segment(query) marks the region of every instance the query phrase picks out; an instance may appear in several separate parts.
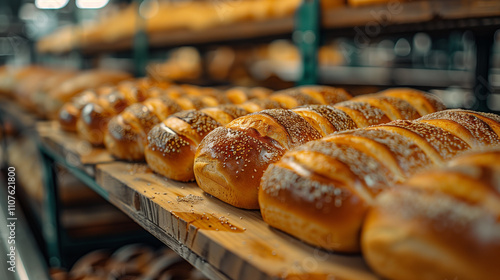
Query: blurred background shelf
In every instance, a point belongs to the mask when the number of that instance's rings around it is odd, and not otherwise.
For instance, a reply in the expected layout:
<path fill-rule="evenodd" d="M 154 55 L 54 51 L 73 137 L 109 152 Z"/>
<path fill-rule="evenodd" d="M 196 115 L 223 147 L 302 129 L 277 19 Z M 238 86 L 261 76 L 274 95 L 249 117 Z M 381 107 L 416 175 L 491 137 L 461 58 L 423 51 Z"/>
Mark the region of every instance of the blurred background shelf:
<path fill-rule="evenodd" d="M 174 48 L 189 45 L 201 46 L 223 44 L 247 44 L 251 39 L 252 43 L 265 42 L 269 42 L 275 39 L 291 37 L 293 29 L 293 18 L 290 17 L 286 18 L 254 22 L 243 22 L 230 25 L 226 25 L 218 26 L 213 28 L 196 30 L 176 30 L 161 32 L 156 32 L 148 34 L 148 47 L 154 50 Z M 134 38 L 130 37 L 108 44 L 95 44 L 82 48 L 82 52 L 86 55 L 94 55 L 109 52 L 124 51 L 132 49 L 134 45 Z"/>

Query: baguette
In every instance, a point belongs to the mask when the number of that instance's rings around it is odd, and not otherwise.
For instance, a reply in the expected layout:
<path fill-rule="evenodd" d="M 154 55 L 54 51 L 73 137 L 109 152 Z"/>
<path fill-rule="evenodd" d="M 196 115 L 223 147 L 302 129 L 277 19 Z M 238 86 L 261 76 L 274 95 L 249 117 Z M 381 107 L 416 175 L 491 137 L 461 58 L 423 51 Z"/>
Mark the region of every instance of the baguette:
<path fill-rule="evenodd" d="M 392 185 L 403 182 L 409 177 L 419 171 L 439 166 L 467 150 L 499 145 L 500 139 L 494 128 L 499 124 L 494 117 L 485 114 L 462 110 L 447 110 L 434 113 L 413 121 L 394 121 L 387 124 L 368 127 L 364 129 L 332 134 L 320 140 L 308 143 L 289 152 L 278 162 L 270 166 L 263 177 L 259 194 L 259 201 L 263 218 L 265 222 L 308 243 L 325 249 L 346 252 L 358 252 L 360 248 L 360 232 L 364 217 L 378 195 Z M 449 126 L 450 121 L 454 126 Z"/>
<path fill-rule="evenodd" d="M 500 258 L 500 176 L 500 149 L 467 154 L 448 162 L 447 166 L 436 170 L 432 170 L 410 177 L 405 183 L 378 196 L 374 206 L 370 209 L 364 222 L 361 243 L 365 258 L 374 271 L 388 279 L 436 279 L 496 279 L 500 273 L 498 262 Z"/>
<path fill-rule="evenodd" d="M 276 112 L 270 115 L 266 112 L 247 116 L 230 123 L 223 128 L 217 128 L 203 140 L 196 154 L 194 170 L 198 185 L 206 192 L 236 207 L 254 209 L 259 209 L 257 192 L 263 173 L 270 164 L 278 161 L 286 151 L 312 140 L 318 139 L 333 132 L 351 129 L 389 122 L 391 118 L 404 117 L 416 117 L 420 116 L 416 108 L 412 106 L 412 100 L 435 100 L 424 93 L 411 93 L 419 98 L 405 100 L 407 94 L 403 92 L 405 98 L 389 97 L 382 94 L 377 94 L 342 102 L 332 107 L 328 106 L 312 106 L 295 109 L 289 112 L 284 111 Z M 439 110 L 444 106 L 437 103 L 430 110 Z M 234 147 L 242 147 L 241 151 L 236 152 Z"/>

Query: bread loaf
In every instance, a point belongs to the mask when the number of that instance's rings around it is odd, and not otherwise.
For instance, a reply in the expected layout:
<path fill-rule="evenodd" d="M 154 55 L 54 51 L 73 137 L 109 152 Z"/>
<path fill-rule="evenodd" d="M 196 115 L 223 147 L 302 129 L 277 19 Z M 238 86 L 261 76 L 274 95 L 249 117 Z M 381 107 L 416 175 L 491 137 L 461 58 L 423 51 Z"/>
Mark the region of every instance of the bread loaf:
<path fill-rule="evenodd" d="M 275 92 L 269 96 L 270 99 L 281 103 L 283 107 L 289 109 L 304 105 L 312 105 L 316 104 L 331 105 L 350 99 L 351 97 L 344 89 L 326 86 L 302 86 Z"/>
<path fill-rule="evenodd" d="M 155 126 L 153 130 L 148 134 L 148 144 L 145 150 L 146 160 L 148 164 L 154 171 L 167 177 L 168 178 L 180 181 L 190 181 L 194 180 L 193 168 L 194 156 L 197 147 L 203 138 L 210 132 L 217 127 L 224 125 L 241 116 L 248 114 L 246 110 L 242 109 L 236 105 L 225 105 L 221 106 L 197 110 L 185 111 L 174 115 L 168 118 L 159 125 Z"/>
<path fill-rule="evenodd" d="M 64 82 L 57 87 L 52 89 L 48 94 L 49 98 L 55 102 L 50 106 L 49 110 L 57 112 L 60 107 L 66 102 L 70 101 L 75 95 L 87 89 L 96 88 L 103 85 L 111 85 L 119 83 L 120 81 L 127 80 L 132 77 L 128 74 L 120 71 L 102 70 L 91 70 L 87 71 L 84 71 L 70 79 L 65 80 Z"/>
<path fill-rule="evenodd" d="M 318 141 L 313 141 L 286 153 L 281 160 L 268 168 L 262 179 L 259 195 L 259 201 L 264 221 L 273 226 L 318 247 L 344 252 L 356 252 L 360 250 L 360 232 L 364 217 L 378 195 L 394 184 L 403 182 L 412 175 L 423 170 L 439 166 L 466 150 L 500 144 L 500 139 L 495 130 L 499 123 L 491 115 L 461 110 L 449 110 L 434 113 L 413 121 L 394 121 L 387 124 L 368 127 L 364 129 L 332 134 Z"/>
<path fill-rule="evenodd" d="M 500 150 L 496 150 L 472 153 L 458 157 L 448 163 L 446 167 L 431 170 L 411 177 L 403 184 L 385 192 L 377 197 L 374 207 L 369 210 L 364 223 L 362 235 L 362 249 L 367 262 L 375 272 L 388 279 L 427 279 L 431 280 L 452 279 L 496 279 L 500 273 L 498 262 L 500 258 Z"/>
<path fill-rule="evenodd" d="M 275 111 L 272 116 L 266 113 L 250 115 L 234 121 L 222 128 L 216 129 L 203 140 L 197 152 L 194 169 L 197 182 L 200 187 L 207 192 L 232 205 L 243 208 L 257 209 L 259 207 L 257 199 L 257 192 L 263 173 L 270 164 L 278 161 L 286 151 L 312 140 L 318 139 L 333 132 L 389 122 L 391 118 L 404 117 L 416 117 L 420 116 L 413 104 L 413 100 L 405 101 L 406 93 L 402 92 L 404 98 L 390 97 L 380 94 L 367 96 L 339 103 L 333 107 L 325 106 L 312 106 L 294 109 L 293 111 Z M 435 100 L 423 93 L 418 93 L 416 100 Z M 438 110 L 444 106 L 437 103 L 431 110 Z"/>

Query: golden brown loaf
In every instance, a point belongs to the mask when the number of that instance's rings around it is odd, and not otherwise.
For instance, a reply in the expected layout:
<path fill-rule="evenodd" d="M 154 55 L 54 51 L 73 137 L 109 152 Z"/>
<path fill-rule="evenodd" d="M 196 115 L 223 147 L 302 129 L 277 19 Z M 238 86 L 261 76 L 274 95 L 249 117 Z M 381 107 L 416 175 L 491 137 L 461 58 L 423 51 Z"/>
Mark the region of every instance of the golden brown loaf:
<path fill-rule="evenodd" d="M 154 127 L 147 136 L 148 143 L 145 148 L 145 157 L 148 164 L 154 171 L 171 179 L 182 181 L 190 181 L 194 180 L 193 167 L 194 157 L 196 149 L 203 138 L 214 129 L 220 126 L 224 125 L 237 118 L 248 114 L 248 112 L 236 105 L 224 105 L 220 106 L 196 110 L 184 111 L 173 115 Z"/>
<path fill-rule="evenodd" d="M 365 258 L 373 270 L 387 279 L 430 280 L 453 279 L 496 279 L 500 274 L 498 263 L 500 255 L 500 149 L 488 151 L 478 152 L 460 156 L 448 163 L 447 167 L 428 171 L 409 178 L 405 183 L 378 196 L 374 207 L 368 212 L 363 227 L 361 244 Z"/>
<path fill-rule="evenodd" d="M 271 90 L 265 88 L 259 87 L 252 88 L 240 87 L 229 88 L 225 93 L 226 97 L 229 99 L 232 104 L 241 104 L 251 99 L 267 99 L 272 92 Z"/>
<path fill-rule="evenodd" d="M 500 144 L 500 139 L 495 130 L 499 123 L 491 115 L 461 110 L 447 110 L 434 113 L 413 121 L 400 120 L 359 130 L 354 130 L 330 135 L 318 141 L 313 141 L 286 153 L 280 161 L 270 166 L 263 177 L 259 194 L 259 201 L 264 221 L 273 226 L 318 247 L 345 252 L 356 252 L 360 250 L 359 237 L 363 219 L 378 194 L 394 184 L 402 182 L 412 175 L 419 171 L 441 165 L 457 155 L 472 148 L 478 148 Z"/>
<path fill-rule="evenodd" d="M 150 98 L 143 102 L 134 104 L 126 108 L 123 112 L 112 118 L 109 122 L 104 134 L 104 143 L 108 151 L 117 158 L 134 161 L 144 160 L 144 147 L 146 144 L 146 136 L 151 129 L 163 119 L 183 109 L 180 105 L 173 100 L 165 97 L 157 97 L 155 98 Z"/>
<path fill-rule="evenodd" d="M 390 97 L 380 94 L 376 94 L 339 103 L 333 107 L 325 106 L 310 106 L 289 111 L 276 111 L 273 115 L 265 114 L 253 114 L 234 121 L 222 128 L 217 129 L 202 142 L 197 152 L 194 169 L 198 185 L 207 192 L 232 205 L 243 208 L 255 209 L 259 207 L 257 199 L 257 192 L 263 173 L 270 164 L 278 161 L 287 150 L 312 140 L 318 139 L 333 132 L 389 122 L 393 118 L 405 117 L 412 118 L 421 116 L 412 105 L 411 100 L 406 101 L 402 98 Z M 431 96 L 419 92 L 419 100 L 434 100 Z M 442 108 L 442 104 L 436 103 L 434 111 Z M 400 94 L 406 97 L 406 93 Z"/>
<path fill-rule="evenodd" d="M 69 102 L 65 103 L 60 110 L 58 117 L 58 121 L 62 130 L 72 132 L 76 132 L 76 125 L 77 121 L 80 117 L 83 107 L 89 103 L 97 102 L 99 96 L 108 94 L 115 89 L 110 86 L 104 86 L 106 87 L 101 87 L 95 90 L 86 90 L 80 93 L 76 96 Z"/>
<path fill-rule="evenodd" d="M 279 91 L 274 93 L 269 96 L 270 99 L 281 103 L 283 107 L 289 109 L 304 105 L 312 105 L 316 104 L 331 105 L 348 100 L 352 97 L 344 89 L 326 86 L 317 86 L 302 86 Z"/>

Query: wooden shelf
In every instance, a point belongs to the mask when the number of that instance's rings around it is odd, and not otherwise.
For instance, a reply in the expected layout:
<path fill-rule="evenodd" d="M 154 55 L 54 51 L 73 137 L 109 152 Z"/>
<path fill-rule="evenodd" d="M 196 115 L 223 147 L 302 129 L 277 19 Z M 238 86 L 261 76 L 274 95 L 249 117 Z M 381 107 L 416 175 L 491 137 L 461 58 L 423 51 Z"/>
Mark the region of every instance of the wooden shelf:
<path fill-rule="evenodd" d="M 333 9 L 325 12 L 322 21 L 322 27 L 333 34 L 345 36 L 355 36 L 362 45 L 372 39 L 384 34 L 397 33 L 422 32 L 457 29 L 492 28 L 500 28 L 500 2 L 491 0 L 481 1 L 462 1 L 452 4 L 446 0 L 436 1 L 392 2 L 379 5 L 356 7 L 347 7 L 339 9 Z"/>
<path fill-rule="evenodd" d="M 356 7 L 347 6 L 335 9 L 325 10 L 321 23 L 323 28 L 338 35 L 365 36 L 363 40 L 367 38 L 373 38 L 390 32 L 410 32 L 439 30 L 460 28 L 461 29 L 483 27 L 500 27 L 500 2 L 491 0 L 481 1 L 462 1 L 452 5 L 446 0 L 438 1 L 421 1 L 394 3 Z M 165 30 L 148 34 L 150 48 L 170 48 L 188 45 L 219 44 L 231 44 L 237 42 L 247 42 L 262 39 L 269 40 L 279 38 L 291 38 L 294 28 L 294 17 L 290 17 L 257 21 L 248 21 L 212 27 L 207 29 L 193 30 Z M 98 44 L 94 43 L 85 45 L 81 50 L 84 54 L 93 55 L 101 53 L 132 50 L 133 44 L 133 38 L 129 37 L 110 42 Z"/>
<path fill-rule="evenodd" d="M 150 48 L 171 48 L 189 45 L 218 44 L 233 44 L 237 42 L 252 40 L 271 40 L 267 38 L 291 37 L 293 30 L 293 17 L 283 18 L 252 22 L 242 22 L 229 25 L 223 25 L 207 29 L 193 30 L 187 30 L 181 29 L 150 33 L 148 37 Z M 134 37 L 121 39 L 107 44 L 92 44 L 81 49 L 83 53 L 89 55 L 114 51 L 124 51 L 132 49 Z"/>
<path fill-rule="evenodd" d="M 242 210 L 231 206 L 205 193 L 194 183 L 183 183 L 169 180 L 152 172 L 145 163 L 109 162 L 93 164 L 83 158 L 77 158 L 79 162 L 84 162 L 95 170 L 95 185 L 102 189 L 99 193 L 106 194 L 105 198 L 133 219 L 140 225 L 212 279 L 273 279 L 277 278 L 294 279 L 379 279 L 367 266 L 360 255 L 345 255 L 330 253 L 308 245 L 284 233 L 269 227 L 262 219 L 259 211 Z M 45 124 L 38 125 L 39 132 L 45 136 L 40 138 L 49 150 L 61 158 L 69 154 L 78 157 L 81 153 L 75 153 L 74 147 L 79 140 L 74 136 L 59 132 L 57 126 Z"/>
<path fill-rule="evenodd" d="M 88 142 L 79 138 L 76 133 L 70 133 L 62 131 L 56 121 L 41 121 L 36 124 L 37 133 L 40 138 L 40 142 L 43 147 L 53 152 L 63 158 L 67 164 L 83 171 L 91 177 L 95 177 L 95 165 L 99 163 L 110 162 L 116 160 L 103 148 L 98 148 L 94 147 Z"/>

